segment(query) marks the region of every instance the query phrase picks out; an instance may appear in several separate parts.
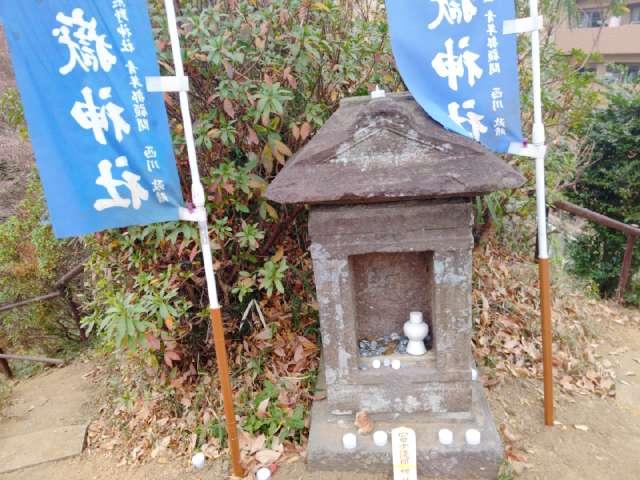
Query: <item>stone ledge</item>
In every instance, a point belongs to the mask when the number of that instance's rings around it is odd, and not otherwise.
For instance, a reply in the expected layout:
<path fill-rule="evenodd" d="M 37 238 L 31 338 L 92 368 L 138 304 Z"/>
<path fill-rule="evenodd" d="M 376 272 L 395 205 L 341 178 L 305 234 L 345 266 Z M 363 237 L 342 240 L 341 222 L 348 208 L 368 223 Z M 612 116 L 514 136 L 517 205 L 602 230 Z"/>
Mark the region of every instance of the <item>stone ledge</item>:
<path fill-rule="evenodd" d="M 34 466 L 44 463 L 61 460 L 81 454 L 84 448 L 88 424 L 84 423 L 79 425 L 61 426 L 14 436 L 1 438 L 2 449 L 0 451 L 0 474 L 7 473 L 17 470 Z"/>
<path fill-rule="evenodd" d="M 480 383 L 473 382 L 473 419 L 465 421 L 454 415 L 435 415 L 427 413 L 418 413 L 410 415 L 399 415 L 396 420 L 377 420 L 374 428 L 389 431 L 393 428 L 406 425 L 416 431 L 417 447 L 418 474 L 420 479 L 441 478 L 463 480 L 480 479 L 487 480 L 496 478 L 503 455 L 503 448 Z M 384 447 L 377 447 L 373 444 L 372 435 L 358 435 L 358 447 L 354 450 L 345 450 L 342 446 L 342 434 L 357 431 L 352 423 L 353 417 L 337 417 L 328 413 L 326 400 L 315 401 L 312 408 L 310 434 L 307 452 L 307 468 L 311 470 L 334 471 L 351 471 L 387 474 L 391 479 L 392 471 L 391 446 L 390 442 Z M 481 431 L 482 440 L 479 446 L 469 446 L 464 443 L 464 433 L 467 428 L 476 428 Z M 450 446 L 442 446 L 438 440 L 438 432 L 439 428 L 448 428 L 454 432 L 454 443 Z"/>

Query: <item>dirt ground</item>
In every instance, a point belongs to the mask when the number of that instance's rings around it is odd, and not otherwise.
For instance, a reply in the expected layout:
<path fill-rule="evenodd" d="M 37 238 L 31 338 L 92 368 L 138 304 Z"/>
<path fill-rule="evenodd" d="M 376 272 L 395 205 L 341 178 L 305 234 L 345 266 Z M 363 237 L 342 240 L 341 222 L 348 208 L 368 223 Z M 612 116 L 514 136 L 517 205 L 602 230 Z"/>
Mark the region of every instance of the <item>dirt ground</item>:
<path fill-rule="evenodd" d="M 640 325 L 635 322 L 619 323 L 615 315 L 596 326 L 598 334 L 598 354 L 616 370 L 616 398 L 599 398 L 592 396 L 573 396 L 557 391 L 556 427 L 543 427 L 542 394 L 541 383 L 530 379 L 509 378 L 487 391 L 496 424 L 503 425 L 504 441 L 521 455 L 520 462 L 511 462 L 503 478 L 534 480 L 560 479 L 565 480 L 614 479 L 619 480 L 640 478 Z M 166 480 L 225 479 L 228 468 L 226 461 L 210 462 L 204 470 L 195 473 L 186 458 L 163 457 L 151 463 L 133 466 L 120 464 L 118 458 L 99 452 L 85 451 L 81 456 L 0 475 L 0 480 L 105 480 L 114 478 Z M 75 364 L 22 382 L 14 388 L 13 405 L 8 412 L 16 413 L 16 404 L 35 406 L 27 413 L 34 416 L 32 428 L 36 430 L 59 420 L 80 420 L 96 414 L 100 404 L 100 393 L 87 377 L 91 364 Z M 274 480 L 345 480 L 372 479 L 371 475 L 319 474 L 306 473 L 302 460 L 292 464 L 281 466 L 274 476 Z M 82 397 L 81 407 L 75 408 L 74 418 L 64 418 L 63 402 L 76 402 Z M 12 427 L 11 419 L 4 418 L 0 423 L 0 445 Z"/>

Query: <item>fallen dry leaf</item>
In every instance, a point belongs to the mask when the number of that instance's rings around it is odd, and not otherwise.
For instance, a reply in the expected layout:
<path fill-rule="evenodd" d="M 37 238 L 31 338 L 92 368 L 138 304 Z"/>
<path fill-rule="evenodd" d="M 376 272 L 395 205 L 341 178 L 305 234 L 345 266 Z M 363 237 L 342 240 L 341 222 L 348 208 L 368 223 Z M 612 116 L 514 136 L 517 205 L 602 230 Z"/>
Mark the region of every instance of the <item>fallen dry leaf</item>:
<path fill-rule="evenodd" d="M 263 449 L 266 443 L 266 438 L 264 434 L 254 437 L 250 434 L 246 432 L 241 430 L 238 435 L 239 439 L 239 444 L 241 449 L 247 452 L 251 455 L 260 450 Z"/>
<path fill-rule="evenodd" d="M 274 463 L 279 459 L 282 454 L 282 452 L 271 449 L 262 449 L 256 453 L 255 457 L 258 462 L 263 465 L 270 465 Z"/>
<path fill-rule="evenodd" d="M 363 434 L 368 434 L 372 432 L 374 427 L 373 421 L 370 418 L 368 412 L 364 411 L 361 411 L 356 414 L 354 425 L 358 428 L 358 433 Z"/>
<path fill-rule="evenodd" d="M 577 424 L 573 426 L 575 427 L 574 428 L 581 431 L 589 431 L 589 427 L 587 425 Z"/>
<path fill-rule="evenodd" d="M 518 440 L 520 438 L 519 437 L 511 432 L 508 427 L 506 423 L 502 423 L 499 428 L 505 440 L 512 443 Z"/>
<path fill-rule="evenodd" d="M 203 445 L 201 449 L 205 456 L 209 459 L 215 459 L 221 456 L 221 452 L 218 445 L 213 445 L 208 443 Z"/>
<path fill-rule="evenodd" d="M 269 404 L 270 400 L 271 399 L 267 398 L 263 400 L 262 400 L 258 406 L 256 413 L 257 418 L 265 418 L 267 415 L 267 411 Z"/>

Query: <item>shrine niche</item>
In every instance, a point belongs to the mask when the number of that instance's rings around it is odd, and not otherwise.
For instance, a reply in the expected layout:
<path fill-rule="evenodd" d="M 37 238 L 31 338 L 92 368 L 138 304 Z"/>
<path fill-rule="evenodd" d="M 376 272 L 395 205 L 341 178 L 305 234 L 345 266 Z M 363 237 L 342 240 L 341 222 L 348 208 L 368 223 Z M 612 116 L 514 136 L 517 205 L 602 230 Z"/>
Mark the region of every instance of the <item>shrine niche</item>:
<path fill-rule="evenodd" d="M 327 398 L 313 402 L 307 465 L 313 469 L 391 472 L 391 448 L 376 445 L 371 436 L 359 436 L 355 449 L 345 450 L 341 437 L 353 429 L 353 415 L 366 410 L 380 430 L 390 431 L 403 425 L 416 431 L 418 473 L 449 478 L 495 478 L 503 450 L 480 383 L 472 380 L 473 360 L 471 356 L 472 199 L 480 194 L 521 185 L 524 180 L 519 173 L 475 142 L 443 129 L 426 115 L 409 94 L 396 94 L 377 99 L 366 97 L 346 99 L 313 139 L 289 161 L 267 190 L 270 201 L 310 204 L 309 230 L 322 338 L 323 359 L 318 391 Z M 468 441 L 467 430 L 478 431 L 479 442 Z M 452 441 L 443 443 L 441 429 L 452 432 Z"/>

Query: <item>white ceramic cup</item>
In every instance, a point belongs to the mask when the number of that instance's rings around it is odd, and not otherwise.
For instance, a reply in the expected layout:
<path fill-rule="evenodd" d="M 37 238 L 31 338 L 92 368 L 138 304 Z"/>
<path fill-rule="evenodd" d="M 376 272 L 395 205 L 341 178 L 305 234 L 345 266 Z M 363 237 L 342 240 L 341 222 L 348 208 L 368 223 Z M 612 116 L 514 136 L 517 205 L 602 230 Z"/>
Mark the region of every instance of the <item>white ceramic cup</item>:
<path fill-rule="evenodd" d="M 255 476 L 256 480 L 268 480 L 271 476 L 271 471 L 270 469 L 266 467 L 261 467 L 263 468 L 258 469 Z"/>
<path fill-rule="evenodd" d="M 379 447 L 382 447 L 386 445 L 388 441 L 388 436 L 387 432 L 382 430 L 379 430 L 374 432 L 373 437 L 374 444 Z"/>
<path fill-rule="evenodd" d="M 465 440 L 468 445 L 479 445 L 481 440 L 481 434 L 479 430 L 475 429 L 468 429 L 465 433 Z"/>
<path fill-rule="evenodd" d="M 194 467 L 199 470 L 205 467 L 205 457 L 204 453 L 200 452 L 198 452 L 192 456 L 192 458 L 191 462 Z"/>
<path fill-rule="evenodd" d="M 346 433 L 345 435 L 344 433 L 342 440 L 344 449 L 350 450 L 355 449 L 357 445 L 357 438 L 355 434 L 353 433 Z"/>
<path fill-rule="evenodd" d="M 438 433 L 439 441 L 442 445 L 451 445 L 453 442 L 453 433 L 450 429 L 442 428 L 444 429 L 440 429 Z"/>

